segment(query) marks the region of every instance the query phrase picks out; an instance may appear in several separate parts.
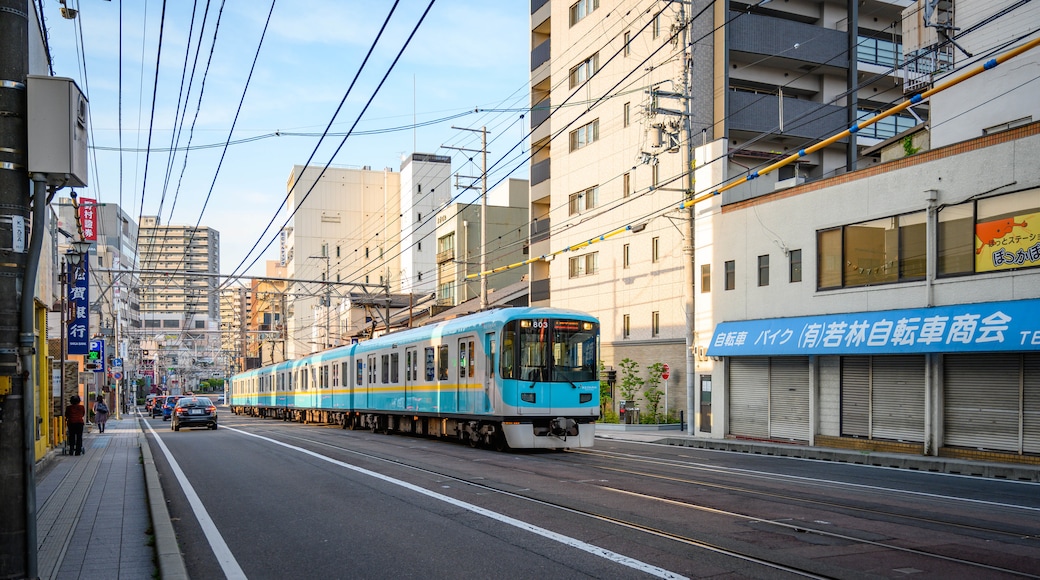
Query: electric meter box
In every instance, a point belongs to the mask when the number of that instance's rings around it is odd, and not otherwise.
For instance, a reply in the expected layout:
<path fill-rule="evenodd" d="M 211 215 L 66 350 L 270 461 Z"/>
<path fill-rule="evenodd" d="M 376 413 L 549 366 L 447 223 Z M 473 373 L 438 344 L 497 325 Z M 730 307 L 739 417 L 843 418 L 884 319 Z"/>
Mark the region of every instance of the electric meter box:
<path fill-rule="evenodd" d="M 87 165 L 87 132 L 88 102 L 74 81 L 70 78 L 30 75 L 27 79 L 28 172 L 48 174 L 47 184 L 74 187 L 86 187 L 88 182 Z"/>

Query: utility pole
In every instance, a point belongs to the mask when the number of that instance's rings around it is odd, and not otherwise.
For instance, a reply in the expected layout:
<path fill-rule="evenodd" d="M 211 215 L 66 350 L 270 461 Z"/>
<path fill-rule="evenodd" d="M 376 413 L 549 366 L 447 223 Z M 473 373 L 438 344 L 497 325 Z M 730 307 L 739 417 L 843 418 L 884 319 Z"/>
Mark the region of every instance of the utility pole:
<path fill-rule="evenodd" d="M 685 316 L 686 378 L 687 408 L 687 434 L 695 435 L 696 418 L 694 412 L 696 408 L 696 363 L 695 292 L 694 288 L 695 274 L 695 239 L 694 206 L 691 204 L 687 211 L 686 221 L 687 225 L 683 247 L 683 262 L 684 278 L 683 289 Z M 683 81 L 686 145 L 687 198 L 691 199 L 695 194 L 694 157 L 692 122 L 692 36 L 691 32 L 692 22 L 686 22 L 685 2 L 680 2 L 679 21 L 684 26 L 683 39 Z"/>
<path fill-rule="evenodd" d="M 20 303 L 21 292 L 33 292 L 32 287 L 24 285 L 28 262 L 26 225 L 30 223 L 29 198 L 27 111 L 26 83 L 29 71 L 28 54 L 28 26 L 29 2 L 25 0 L 0 0 L 0 85 L 0 227 L 0 489 L 4 490 L 0 503 L 0 578 L 37 577 L 34 460 L 34 426 L 33 394 L 29 381 L 31 369 L 19 367 L 22 334 Z M 44 204 L 46 195 L 40 186 L 36 206 Z"/>
<path fill-rule="evenodd" d="M 482 182 L 481 195 L 481 214 L 480 219 L 481 229 L 480 273 L 481 286 L 480 301 L 480 309 L 484 310 L 488 307 L 487 292 L 487 251 L 487 179 L 488 175 L 487 168 L 487 130 L 485 125 L 480 129 L 465 128 L 452 126 L 453 129 L 482 133 L 482 149 L 478 151 L 470 149 L 441 145 L 447 149 L 453 149 L 468 152 L 482 152 L 482 173 L 481 178 Z"/>

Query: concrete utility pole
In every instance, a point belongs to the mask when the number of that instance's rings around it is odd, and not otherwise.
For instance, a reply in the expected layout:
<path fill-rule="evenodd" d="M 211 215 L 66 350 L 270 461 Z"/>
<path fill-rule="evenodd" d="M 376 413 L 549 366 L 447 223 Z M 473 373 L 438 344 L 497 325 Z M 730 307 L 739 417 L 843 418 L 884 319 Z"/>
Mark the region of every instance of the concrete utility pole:
<path fill-rule="evenodd" d="M 488 174 L 487 167 L 487 130 L 485 125 L 480 130 L 452 126 L 453 129 L 482 133 L 482 150 L 475 150 L 442 145 L 442 147 L 467 152 L 482 152 L 482 173 L 481 178 L 482 182 L 481 195 L 481 240 L 480 262 L 481 282 L 480 309 L 484 310 L 488 307 L 487 293 L 487 277 L 484 273 L 487 269 L 487 178 Z"/>
<path fill-rule="evenodd" d="M 687 409 L 687 434 L 695 435 L 696 383 L 696 366 L 695 291 L 694 287 L 695 275 L 695 240 L 694 205 L 687 209 L 687 230 L 684 237 L 683 252 L 684 283 L 683 290 L 685 317 L 686 377 Z M 679 12 L 679 22 L 684 25 L 683 40 L 683 92 L 685 96 L 684 112 L 685 116 L 684 125 L 686 137 L 686 166 L 685 170 L 688 174 L 687 197 L 691 198 L 695 195 L 694 154 L 692 123 L 692 36 L 691 32 L 692 22 L 686 22 L 685 2 L 681 2 Z"/>
<path fill-rule="evenodd" d="M 28 144 L 26 83 L 28 72 L 28 16 L 29 4 L 27 0 L 0 0 L 0 489 L 4 490 L 0 500 L 0 578 L 37 577 L 34 460 L 34 428 L 33 393 L 28 381 L 30 369 L 19 368 L 21 292 L 33 292 L 23 285 L 28 263 L 25 234 L 30 221 L 29 208 Z M 44 204 L 45 193 L 36 200 L 37 205 Z"/>

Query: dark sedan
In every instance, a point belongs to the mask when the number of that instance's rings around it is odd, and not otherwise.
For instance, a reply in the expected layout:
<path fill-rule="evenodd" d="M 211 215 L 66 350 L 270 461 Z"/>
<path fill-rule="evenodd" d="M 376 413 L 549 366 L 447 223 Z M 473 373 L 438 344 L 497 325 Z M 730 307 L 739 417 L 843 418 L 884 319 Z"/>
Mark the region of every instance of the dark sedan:
<path fill-rule="evenodd" d="M 171 415 L 171 428 L 175 431 L 179 431 L 183 427 L 204 427 L 216 430 L 218 425 L 216 408 L 209 398 L 203 397 L 190 396 L 178 400 Z"/>

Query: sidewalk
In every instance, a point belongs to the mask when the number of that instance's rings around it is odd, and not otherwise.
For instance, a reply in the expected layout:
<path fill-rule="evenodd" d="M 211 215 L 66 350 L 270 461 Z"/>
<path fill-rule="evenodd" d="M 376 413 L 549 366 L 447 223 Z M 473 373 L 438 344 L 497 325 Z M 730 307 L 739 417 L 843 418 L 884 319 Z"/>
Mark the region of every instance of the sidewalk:
<path fill-rule="evenodd" d="M 149 449 L 136 416 L 127 414 L 122 420 L 109 420 L 104 433 L 97 433 L 97 426 L 89 426 L 89 433 L 84 434 L 84 456 L 63 455 L 60 449 L 53 450 L 37 467 L 37 524 L 39 577 L 43 579 L 151 579 L 159 569 L 164 580 L 187 578 Z"/>

